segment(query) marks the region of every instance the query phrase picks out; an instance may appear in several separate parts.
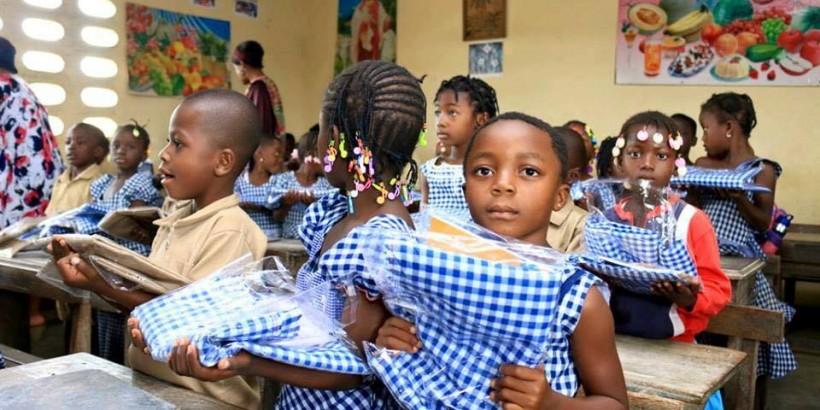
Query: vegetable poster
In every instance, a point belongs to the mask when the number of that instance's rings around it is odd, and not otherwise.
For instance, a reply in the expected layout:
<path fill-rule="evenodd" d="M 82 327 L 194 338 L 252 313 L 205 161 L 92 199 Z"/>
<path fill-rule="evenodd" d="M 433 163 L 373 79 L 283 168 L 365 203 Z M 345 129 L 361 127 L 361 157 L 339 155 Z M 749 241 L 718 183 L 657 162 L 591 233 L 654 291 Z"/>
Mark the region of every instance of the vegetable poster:
<path fill-rule="evenodd" d="M 366 60 L 379 60 L 396 62 L 396 0 L 339 0 L 338 5 L 337 41 L 336 54 L 334 61 L 334 70 L 337 75 L 348 66 Z"/>
<path fill-rule="evenodd" d="M 127 2 L 126 15 L 128 84 L 131 92 L 147 95 L 164 96 L 181 96 L 205 89 L 229 87 L 229 73 L 227 68 L 228 46 L 230 39 L 230 22 L 182 14 Z"/>
<path fill-rule="evenodd" d="M 814 86 L 820 85 L 820 0 L 619 0 L 616 52 L 616 83 L 621 84 L 670 84 Z"/>

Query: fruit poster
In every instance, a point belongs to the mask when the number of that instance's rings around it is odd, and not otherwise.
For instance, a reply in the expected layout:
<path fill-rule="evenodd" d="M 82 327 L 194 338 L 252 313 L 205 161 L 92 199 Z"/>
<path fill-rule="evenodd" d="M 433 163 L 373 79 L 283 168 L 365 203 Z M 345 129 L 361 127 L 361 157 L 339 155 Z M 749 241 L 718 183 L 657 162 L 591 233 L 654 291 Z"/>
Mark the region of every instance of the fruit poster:
<path fill-rule="evenodd" d="M 230 87 L 229 72 L 227 67 L 228 47 L 230 40 L 230 22 L 200 17 L 148 7 L 132 3 L 126 3 L 126 18 L 128 83 L 130 91 L 138 94 L 156 96 L 184 96 L 203 89 Z"/>
<path fill-rule="evenodd" d="M 616 52 L 616 84 L 664 84 L 820 86 L 820 0 L 619 0 Z"/>
<path fill-rule="evenodd" d="M 348 66 L 366 60 L 379 60 L 396 62 L 396 0 L 338 0 L 338 7 L 337 40 L 336 55 L 334 61 L 334 70 L 337 75 Z"/>

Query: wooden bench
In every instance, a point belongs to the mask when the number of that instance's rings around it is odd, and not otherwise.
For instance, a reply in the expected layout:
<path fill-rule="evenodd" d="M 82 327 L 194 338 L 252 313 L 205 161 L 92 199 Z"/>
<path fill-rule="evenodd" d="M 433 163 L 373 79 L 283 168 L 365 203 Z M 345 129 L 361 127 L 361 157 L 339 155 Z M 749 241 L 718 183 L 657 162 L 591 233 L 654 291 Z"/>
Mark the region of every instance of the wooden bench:
<path fill-rule="evenodd" d="M 820 225 L 809 225 L 793 224 L 785 237 L 783 244 L 780 249 L 781 269 L 784 289 L 783 293 L 785 302 L 793 305 L 795 300 L 796 286 L 796 281 L 820 282 Z"/>
<path fill-rule="evenodd" d="M 758 271 L 764 268 L 766 261 L 762 259 L 720 256 L 721 268 L 731 281 L 733 294 L 731 302 L 737 305 L 750 305 L 752 302 L 754 285 L 756 280 L 755 276 Z"/>
<path fill-rule="evenodd" d="M 6 367 L 8 368 L 30 363 L 36 362 L 42 360 L 42 359 L 38 357 L 19 350 L 6 345 L 0 344 L 0 351 L 4 358 Z"/>
<path fill-rule="evenodd" d="M 732 379 L 741 368 L 747 357 L 745 353 L 727 348 L 676 342 L 665 340 L 651 340 L 619 335 L 616 338 L 617 350 L 621 361 L 628 390 L 630 409 L 701 409 L 712 394 Z"/>

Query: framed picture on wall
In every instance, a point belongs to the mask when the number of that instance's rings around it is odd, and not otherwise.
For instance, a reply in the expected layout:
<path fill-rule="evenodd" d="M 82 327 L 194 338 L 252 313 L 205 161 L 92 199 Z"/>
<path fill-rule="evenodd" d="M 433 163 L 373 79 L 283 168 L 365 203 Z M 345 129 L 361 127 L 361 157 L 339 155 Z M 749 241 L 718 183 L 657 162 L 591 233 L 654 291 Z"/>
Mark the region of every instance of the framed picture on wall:
<path fill-rule="evenodd" d="M 492 42 L 469 44 L 469 74 L 472 76 L 498 76 L 502 74 L 503 70 L 503 42 Z"/>
<path fill-rule="evenodd" d="M 506 0 L 463 0 L 463 41 L 470 41 L 502 38 L 506 37 Z"/>

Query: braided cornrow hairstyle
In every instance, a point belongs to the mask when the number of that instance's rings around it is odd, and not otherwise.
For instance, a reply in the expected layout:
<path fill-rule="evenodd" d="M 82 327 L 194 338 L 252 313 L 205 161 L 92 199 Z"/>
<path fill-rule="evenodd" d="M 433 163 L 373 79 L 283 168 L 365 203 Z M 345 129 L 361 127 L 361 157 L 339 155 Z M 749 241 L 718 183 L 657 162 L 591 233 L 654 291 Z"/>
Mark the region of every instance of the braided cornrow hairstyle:
<path fill-rule="evenodd" d="M 459 92 L 464 92 L 468 94 L 475 113 L 477 114 L 486 113 L 489 119 L 495 117 L 500 111 L 495 90 L 492 86 L 480 79 L 461 75 L 458 75 L 442 82 L 436 94 L 435 100 L 438 101 L 440 94 L 446 91 L 453 91 L 457 102 Z"/>
<path fill-rule="evenodd" d="M 417 174 L 417 163 L 411 158 L 426 119 L 426 100 L 420 85 L 420 81 L 409 73 L 405 68 L 390 62 L 368 60 L 349 67 L 332 81 L 326 93 L 322 109 L 324 125 L 337 127 L 340 133 L 344 133 L 347 151 L 353 152 L 356 137 L 361 138 L 364 144 L 372 153 L 376 168 L 376 175 L 385 178 L 399 175 L 409 162 L 411 168 L 409 184 L 414 184 Z"/>
<path fill-rule="evenodd" d="M 737 121 L 741 128 L 745 136 L 749 137 L 757 124 L 756 114 L 752 100 L 747 94 L 741 94 L 733 92 L 727 92 L 725 93 L 714 94 L 701 106 L 701 110 L 712 113 L 717 116 L 720 121 L 725 123 L 733 119 Z"/>

